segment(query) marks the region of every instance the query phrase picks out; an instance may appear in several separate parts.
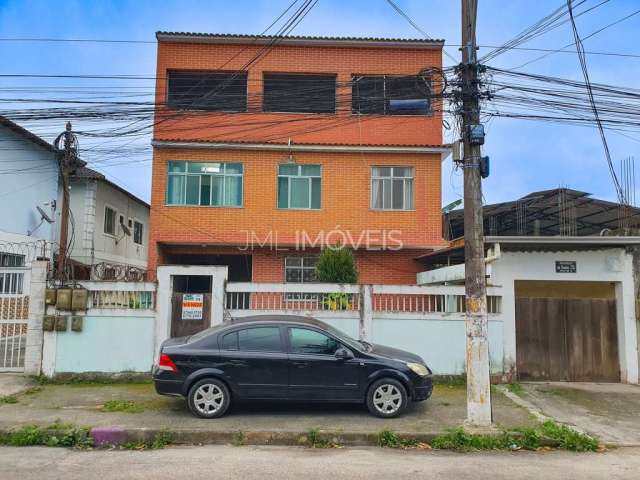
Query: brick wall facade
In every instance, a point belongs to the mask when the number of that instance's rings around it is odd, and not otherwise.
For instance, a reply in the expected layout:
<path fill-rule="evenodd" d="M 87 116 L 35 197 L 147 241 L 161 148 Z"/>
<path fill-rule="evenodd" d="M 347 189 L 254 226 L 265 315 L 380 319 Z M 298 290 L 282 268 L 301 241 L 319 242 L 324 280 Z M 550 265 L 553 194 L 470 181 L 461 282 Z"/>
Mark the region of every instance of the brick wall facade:
<path fill-rule="evenodd" d="M 319 210 L 277 209 L 277 165 L 288 160 L 289 152 L 208 148 L 170 148 L 155 146 L 153 157 L 149 259 L 151 277 L 157 265 L 164 263 L 163 252 L 190 251 L 213 254 L 252 242 L 252 275 L 254 281 L 283 281 L 283 253 L 259 248 L 259 242 L 277 243 L 280 247 L 295 245 L 304 231 L 311 240 L 338 230 L 351 235 L 351 240 L 384 246 L 390 234 L 405 247 L 403 251 L 386 253 L 358 250 L 357 255 L 361 283 L 413 283 L 419 267 L 413 259 L 422 250 L 443 246 L 441 222 L 441 156 L 433 153 L 293 152 L 295 163 L 322 165 L 321 206 Z M 248 81 L 249 112 L 243 113 L 204 112 L 193 113 L 177 112 L 158 106 L 154 136 L 155 141 L 286 143 L 289 139 L 296 144 L 440 146 L 442 142 L 441 114 L 437 112 L 430 116 L 359 116 L 351 114 L 351 89 L 340 88 L 337 93 L 337 111 L 336 115 L 261 113 L 262 73 L 267 72 L 336 73 L 338 82 L 350 82 L 353 74 L 379 74 L 414 75 L 422 68 L 441 65 L 441 50 L 436 48 L 344 48 L 321 46 L 278 46 L 249 70 Z M 241 162 L 244 166 L 243 206 L 239 208 L 166 206 L 166 172 L 168 160 Z M 159 42 L 156 98 L 159 105 L 165 102 L 167 72 L 171 70 L 217 70 L 225 62 L 224 70 L 239 69 L 261 46 Z M 410 211 L 378 211 L 370 209 L 371 167 L 376 166 L 412 166 L 415 170 L 415 209 Z M 361 233 L 369 230 L 368 238 Z"/>

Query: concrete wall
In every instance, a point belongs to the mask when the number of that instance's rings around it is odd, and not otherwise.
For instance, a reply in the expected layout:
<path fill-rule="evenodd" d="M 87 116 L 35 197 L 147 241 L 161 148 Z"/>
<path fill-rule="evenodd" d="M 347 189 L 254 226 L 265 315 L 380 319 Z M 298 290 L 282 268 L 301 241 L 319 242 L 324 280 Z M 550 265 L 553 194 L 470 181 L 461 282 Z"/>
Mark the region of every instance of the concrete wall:
<path fill-rule="evenodd" d="M 466 339 L 464 318 L 437 319 L 413 318 L 401 314 L 393 315 L 387 314 L 385 319 L 374 316 L 372 342 L 410 351 L 421 356 L 436 375 L 450 375 L 463 374 L 465 370 L 465 345 Z M 492 374 L 503 374 L 503 322 L 498 320 L 489 320 L 489 348 Z"/>
<path fill-rule="evenodd" d="M 524 280 L 547 281 L 590 282 L 610 282 L 614 285 L 616 301 L 621 380 L 628 383 L 638 383 L 638 344 L 632 255 L 626 252 L 624 248 L 608 248 L 597 250 L 542 252 L 503 252 L 500 258 L 492 263 L 491 285 L 500 286 L 503 293 L 502 309 L 504 318 L 504 363 L 506 371 L 515 367 L 516 363 L 515 294 L 515 282 Z M 576 261 L 576 273 L 555 273 L 555 261 Z"/>
<path fill-rule="evenodd" d="M 80 333 L 69 330 L 62 332 L 44 332 L 43 373 L 49 376 L 62 373 L 103 372 L 107 373 L 126 372 L 149 372 L 153 364 L 154 350 L 153 340 L 155 320 L 153 315 L 134 314 L 125 316 L 93 316 L 89 314 L 83 318 L 83 329 Z"/>
<path fill-rule="evenodd" d="M 42 205 L 58 198 L 58 176 L 57 163 L 53 153 L 29 141 L 3 126 L 0 126 L 0 171 L 4 172 L 0 176 L 0 231 L 26 236 L 28 231 L 33 230 L 40 221 L 41 217 L 35 206 L 40 206 L 48 214 L 54 217 L 50 207 Z M 29 237 L 29 241 L 40 239 L 50 241 L 58 223 L 51 224 L 44 222 L 33 235 Z"/>

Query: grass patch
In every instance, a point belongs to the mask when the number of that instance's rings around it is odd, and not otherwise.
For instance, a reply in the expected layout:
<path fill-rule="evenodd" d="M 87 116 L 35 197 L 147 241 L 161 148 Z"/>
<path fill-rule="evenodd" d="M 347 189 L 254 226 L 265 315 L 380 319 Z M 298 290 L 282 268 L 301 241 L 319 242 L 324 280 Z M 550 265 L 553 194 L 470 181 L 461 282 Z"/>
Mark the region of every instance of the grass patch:
<path fill-rule="evenodd" d="M 22 393 L 25 395 L 34 395 L 42 391 L 44 387 L 40 386 L 34 386 L 29 388 Z"/>
<path fill-rule="evenodd" d="M 90 429 L 69 424 L 63 424 L 58 422 L 46 427 L 41 427 L 33 425 L 23 427 L 18 430 L 11 431 L 0 435 L 0 445 L 15 446 L 40 446 L 63 447 L 86 448 L 93 446 L 93 440 L 90 435 Z"/>
<path fill-rule="evenodd" d="M 537 450 L 544 447 L 550 440 L 557 444 L 557 448 L 567 450 L 579 452 L 595 451 L 600 447 L 597 439 L 580 433 L 569 427 L 549 421 L 535 428 L 529 428 L 506 430 L 498 435 L 492 435 L 472 434 L 467 432 L 461 427 L 449 430 L 444 434 L 437 437 L 432 441 L 431 446 L 435 449 L 441 449 L 461 451 L 484 450 Z"/>
<path fill-rule="evenodd" d="M 111 400 L 104 403 L 101 408 L 101 411 L 111 413 L 115 412 L 136 413 L 140 413 L 144 411 L 144 407 L 143 406 L 132 401 L 124 400 Z"/>
<path fill-rule="evenodd" d="M 465 373 L 461 375 L 439 375 L 433 377 L 433 383 L 436 385 L 441 385 L 448 386 L 452 388 L 457 387 L 461 387 L 466 386 L 467 382 L 467 377 Z"/>
<path fill-rule="evenodd" d="M 246 435 L 243 431 L 239 430 L 234 434 L 234 438 L 232 442 L 233 446 L 242 446 L 246 445 Z"/>
<path fill-rule="evenodd" d="M 400 436 L 395 432 L 391 430 L 386 429 L 379 432 L 378 437 L 378 446 L 385 448 L 410 448 L 417 447 L 419 443 L 417 440 L 413 439 L 404 438 Z"/>
<path fill-rule="evenodd" d="M 307 443 L 310 448 L 338 448 L 339 446 L 338 444 L 328 439 L 323 437 L 319 430 L 316 428 L 311 428 L 307 433 Z"/>
<path fill-rule="evenodd" d="M 132 442 L 128 442 L 123 444 L 118 447 L 126 450 L 153 450 L 165 448 L 165 447 L 174 443 L 174 438 L 169 432 L 163 432 L 156 435 L 153 440 L 148 440 Z"/>
<path fill-rule="evenodd" d="M 559 448 L 578 452 L 595 451 L 598 447 L 598 441 L 594 438 L 576 431 L 564 425 L 560 425 L 552 421 L 543 422 L 541 429 L 544 435 L 559 442 Z"/>
<path fill-rule="evenodd" d="M 512 393 L 516 395 L 521 396 L 525 395 L 526 393 L 524 389 L 520 383 L 510 383 L 506 385 L 506 388 Z"/>
<path fill-rule="evenodd" d="M 16 396 L 10 395 L 6 395 L 8 396 L 1 396 L 0 399 L 0 405 L 5 404 L 14 404 L 18 403 L 18 400 Z"/>

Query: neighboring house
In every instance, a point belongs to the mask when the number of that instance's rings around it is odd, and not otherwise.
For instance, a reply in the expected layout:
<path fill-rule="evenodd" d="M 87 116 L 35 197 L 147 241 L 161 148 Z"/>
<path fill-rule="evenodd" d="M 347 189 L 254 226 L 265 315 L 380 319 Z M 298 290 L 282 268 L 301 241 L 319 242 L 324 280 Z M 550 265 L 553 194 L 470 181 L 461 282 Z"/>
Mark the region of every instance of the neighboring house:
<path fill-rule="evenodd" d="M 524 380 L 553 381 L 589 381 L 638 383 L 639 347 L 637 312 L 640 304 L 640 240 L 637 227 L 640 209 L 592 198 L 587 193 L 563 188 L 532 193 L 515 201 L 485 206 L 484 213 L 487 285 L 499 288 L 502 299 L 498 308 L 502 313 L 502 321 L 490 321 L 489 329 L 492 342 L 503 344 L 505 370 Z M 463 225 L 463 210 L 455 210 L 446 215 L 445 223 L 450 233 L 458 237 L 451 241 L 450 247 L 420 256 L 425 270 L 416 276 L 419 285 L 465 284 Z"/>
<path fill-rule="evenodd" d="M 62 195 L 58 164 L 55 148 L 43 139 L 4 117 L 0 117 L 0 218 L 0 266 L 23 266 L 42 252 L 38 242 L 47 243 L 46 257 L 51 255 L 51 245 L 58 243 Z M 88 267 L 103 262 L 137 267 L 144 270 L 147 264 L 148 244 L 149 205 L 122 188 L 106 179 L 104 175 L 83 166 L 70 179 L 70 222 L 69 235 L 74 237 L 70 257 L 76 267 L 82 265 Z M 41 208 L 47 217 L 46 221 L 36 207 Z M 84 278 L 89 274 L 89 269 L 85 268 Z M 126 235 L 123 223 L 131 235 Z"/>
<path fill-rule="evenodd" d="M 443 142 L 441 104 L 430 97 L 431 85 L 438 83 L 437 69 L 441 68 L 443 41 L 363 38 L 301 37 L 176 33 L 158 32 L 156 98 L 149 270 L 159 265 L 227 265 L 231 281 L 280 282 L 309 282 L 315 279 L 314 265 L 322 245 L 341 243 L 354 247 L 361 283 L 413 284 L 421 265 L 414 258 L 443 246 L 441 218 L 441 162 L 450 150 Z"/>
<path fill-rule="evenodd" d="M 103 263 L 132 266 L 145 270 L 147 265 L 148 245 L 149 205 L 123 188 L 108 180 L 100 173 L 83 166 L 70 179 L 70 207 L 71 213 L 69 233 L 75 232 L 71 250 L 71 259 L 76 263 L 87 266 Z M 106 274 L 108 279 L 114 274 Z"/>
<path fill-rule="evenodd" d="M 58 165 L 54 148 L 49 143 L 5 117 L 0 116 L 0 266 L 22 266 L 29 263 L 33 258 L 33 251 L 27 248 L 25 244 L 32 244 L 37 241 L 52 242 L 56 237 L 56 224 L 45 222 L 36 207 L 40 207 L 52 221 L 55 217 L 60 185 L 58 173 Z"/>

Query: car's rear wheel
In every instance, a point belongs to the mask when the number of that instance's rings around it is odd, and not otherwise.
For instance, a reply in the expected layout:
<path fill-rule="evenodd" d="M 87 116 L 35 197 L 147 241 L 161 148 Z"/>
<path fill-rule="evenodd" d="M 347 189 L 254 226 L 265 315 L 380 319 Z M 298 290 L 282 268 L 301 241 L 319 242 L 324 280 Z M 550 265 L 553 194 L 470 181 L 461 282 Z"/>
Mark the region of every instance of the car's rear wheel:
<path fill-rule="evenodd" d="M 201 418 L 211 419 L 220 417 L 225 414 L 229 407 L 231 402 L 230 392 L 224 382 L 214 378 L 206 378 L 195 383 L 190 389 L 188 395 L 188 404 L 190 409 L 193 414 Z"/>
<path fill-rule="evenodd" d="M 401 382 L 391 378 L 383 378 L 373 383 L 370 387 L 367 394 L 367 406 L 370 412 L 374 415 L 383 418 L 392 418 L 398 416 L 406 409 L 408 402 L 408 396 L 405 388 Z"/>

